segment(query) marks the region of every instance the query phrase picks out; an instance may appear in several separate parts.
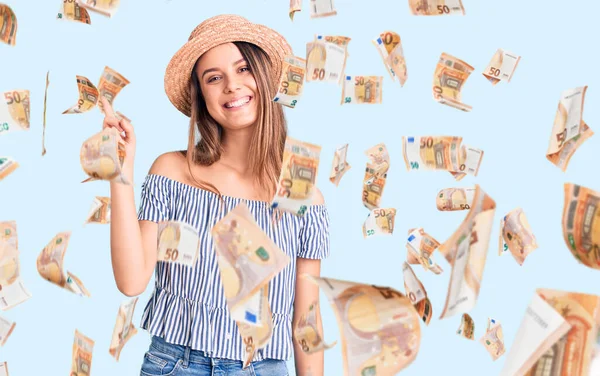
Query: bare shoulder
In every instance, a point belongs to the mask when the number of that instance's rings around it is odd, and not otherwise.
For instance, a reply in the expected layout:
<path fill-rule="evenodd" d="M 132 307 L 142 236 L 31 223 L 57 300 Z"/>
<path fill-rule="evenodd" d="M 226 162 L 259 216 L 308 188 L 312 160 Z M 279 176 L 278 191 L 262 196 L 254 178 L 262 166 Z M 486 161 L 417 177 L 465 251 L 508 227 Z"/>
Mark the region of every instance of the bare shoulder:
<path fill-rule="evenodd" d="M 181 179 L 184 175 L 185 168 L 186 164 L 186 159 L 184 155 L 181 151 L 172 151 L 160 155 L 153 163 L 149 171 L 149 174 L 161 175 L 171 179 L 177 180 Z"/>
<path fill-rule="evenodd" d="M 312 204 L 315 205 L 323 205 L 325 204 L 324 197 L 321 191 L 316 187 L 315 188 L 315 193 L 314 195 Z"/>

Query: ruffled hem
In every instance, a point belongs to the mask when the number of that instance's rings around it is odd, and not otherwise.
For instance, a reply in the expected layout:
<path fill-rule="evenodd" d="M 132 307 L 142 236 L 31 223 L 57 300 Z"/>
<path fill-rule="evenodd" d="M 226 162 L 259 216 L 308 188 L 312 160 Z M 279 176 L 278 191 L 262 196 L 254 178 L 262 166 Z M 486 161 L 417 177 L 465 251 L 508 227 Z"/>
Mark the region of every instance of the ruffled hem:
<path fill-rule="evenodd" d="M 206 356 L 243 361 L 244 349 L 243 342 L 236 323 L 230 316 L 228 308 L 215 307 L 179 296 L 157 286 L 154 291 L 144 310 L 140 327 L 172 344 L 190 347 L 194 350 L 202 351 Z M 292 335 L 291 328 L 292 318 L 289 314 L 273 313 L 273 332 L 271 342 L 263 348 L 256 351 L 253 361 L 258 361 L 268 358 L 272 359 L 289 360 L 293 352 Z"/>

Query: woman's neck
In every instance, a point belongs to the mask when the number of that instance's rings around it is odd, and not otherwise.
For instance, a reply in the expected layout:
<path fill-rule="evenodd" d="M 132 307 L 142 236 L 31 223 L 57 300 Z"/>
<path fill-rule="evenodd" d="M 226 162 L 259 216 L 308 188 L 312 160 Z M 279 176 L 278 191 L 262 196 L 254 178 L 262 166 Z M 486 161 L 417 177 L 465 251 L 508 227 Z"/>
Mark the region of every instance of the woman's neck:
<path fill-rule="evenodd" d="M 249 152 L 252 140 L 252 129 L 243 129 L 236 131 L 227 131 L 223 133 L 221 142 L 222 142 L 223 151 L 221 155 L 220 162 L 235 170 L 242 176 L 251 175 L 252 173 L 252 165 L 251 167 Z"/>

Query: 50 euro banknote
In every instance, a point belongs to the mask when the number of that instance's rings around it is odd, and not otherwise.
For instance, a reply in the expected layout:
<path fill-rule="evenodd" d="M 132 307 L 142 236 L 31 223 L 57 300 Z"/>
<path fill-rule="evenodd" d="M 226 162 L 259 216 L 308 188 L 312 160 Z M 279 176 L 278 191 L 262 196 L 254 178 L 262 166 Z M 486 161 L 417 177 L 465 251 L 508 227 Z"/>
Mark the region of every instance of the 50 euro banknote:
<path fill-rule="evenodd" d="M 461 0 L 408 0 L 410 9 L 413 15 L 437 16 L 442 15 L 465 15 L 465 10 Z"/>
<path fill-rule="evenodd" d="M 494 361 L 496 360 L 504 354 L 506 350 L 504 343 L 504 339 L 502 327 L 500 323 L 496 320 L 492 318 L 488 318 L 488 325 L 486 329 L 486 333 L 480 338 L 480 342 L 486 349 Z"/>
<path fill-rule="evenodd" d="M 500 376 L 532 376 L 543 375 L 548 364 L 556 364 L 552 375 L 561 376 L 589 375 L 589 369 L 598 334 L 598 323 L 600 319 L 600 297 L 595 295 L 549 289 L 537 289 L 533 298 L 526 311 L 502 370 Z"/>
<path fill-rule="evenodd" d="M 442 53 L 435 70 L 433 83 L 432 87 L 434 99 L 440 103 L 447 105 L 466 112 L 472 111 L 472 107 L 462 102 L 462 96 L 461 91 L 464 85 L 471 73 L 475 68 L 463 61 L 453 56 L 446 53 Z"/>
<path fill-rule="evenodd" d="M 241 336 L 244 345 L 243 350 L 244 354 L 243 369 L 246 369 L 252 361 L 257 350 L 263 348 L 270 343 L 273 331 L 273 327 L 272 312 L 268 301 L 269 289 L 268 285 L 263 287 L 248 300 L 244 302 L 241 308 L 236 311 L 232 311 L 232 317 L 235 321 Z"/>
<path fill-rule="evenodd" d="M 0 157 L 0 181 L 7 177 L 7 176 L 13 172 L 20 166 L 19 163 L 10 157 L 4 156 L 5 157 Z"/>
<path fill-rule="evenodd" d="M 341 36 L 332 36 L 316 35 L 314 41 L 307 43 L 306 48 L 306 82 L 319 81 L 341 83 L 343 78 L 348 54 L 347 49 L 350 38 Z"/>
<path fill-rule="evenodd" d="M 503 217 L 500 224 L 499 247 L 499 254 L 501 255 L 509 251 L 520 265 L 522 265 L 526 257 L 538 247 L 537 242 L 525 214 L 521 208 L 516 208 Z"/>
<path fill-rule="evenodd" d="M 377 104 L 382 103 L 382 90 L 383 76 L 351 76 L 347 75 L 342 84 L 342 93 L 341 104 Z"/>
<path fill-rule="evenodd" d="M 84 224 L 91 223 L 105 224 L 110 223 L 111 213 L 111 201 L 109 197 L 96 196 L 88 213 L 86 220 Z"/>
<path fill-rule="evenodd" d="M 374 208 L 369 214 L 363 225 L 363 234 L 364 238 L 379 235 L 392 235 L 394 230 L 394 225 L 396 213 L 396 208 Z"/>
<path fill-rule="evenodd" d="M 8 310 L 31 298 L 32 295 L 24 285 L 21 277 L 17 234 L 15 221 L 5 221 L 0 223 L 0 229 L 3 235 L 0 239 L 0 307 L 3 311 Z"/>
<path fill-rule="evenodd" d="M 593 269 L 600 269 L 600 192 L 595 191 L 579 185 L 570 183 L 565 183 L 564 188 L 564 205 L 562 219 L 563 236 L 567 246 L 575 258 L 581 263 Z"/>
<path fill-rule="evenodd" d="M 308 275 L 307 278 L 320 287 L 328 298 L 335 313 L 341 336 L 344 375 L 395 375 L 414 361 L 419 351 L 421 336 L 419 315 L 408 298 L 400 292 L 391 288 Z"/>
<path fill-rule="evenodd" d="M 121 304 L 119 308 L 116 323 L 112 335 L 109 350 L 109 354 L 115 358 L 118 362 L 122 350 L 125 345 L 137 332 L 137 330 L 132 322 L 134 312 L 138 297 L 134 298 Z"/>
<path fill-rule="evenodd" d="M 319 307 L 318 301 L 315 301 L 309 306 L 308 311 L 301 315 L 294 329 L 294 336 L 296 341 L 304 352 L 310 354 L 315 352 L 328 350 L 337 344 L 337 340 L 330 344 L 325 343 L 320 332 L 320 325 L 317 314 Z"/>
<path fill-rule="evenodd" d="M 448 136 L 428 136 L 404 137 L 402 138 L 403 146 L 403 154 L 407 170 L 445 170 L 450 172 L 454 176 L 456 180 L 461 180 L 467 173 L 476 177 L 478 172 L 484 152 L 481 150 L 465 145 L 461 145 L 462 141 L 462 137 Z"/>
<path fill-rule="evenodd" d="M 198 258 L 200 245 L 199 232 L 192 226 L 182 221 L 161 221 L 158 225 L 158 252 L 157 259 L 160 261 L 178 263 L 190 267 L 194 267 Z"/>
<path fill-rule="evenodd" d="M 304 142 L 288 137 L 287 137 L 284 149 L 282 167 L 275 194 L 270 207 L 291 212 L 300 216 L 304 215 L 309 205 L 311 205 L 316 188 L 316 183 L 320 158 L 321 146 Z"/>
<path fill-rule="evenodd" d="M 510 82 L 519 62 L 521 57 L 511 52 L 500 49 L 499 48 L 483 73 L 483 74 L 494 86 L 501 81 Z"/>
<path fill-rule="evenodd" d="M 273 99 L 273 101 L 294 109 L 299 99 L 302 94 L 304 82 L 306 74 L 306 62 L 304 59 L 294 56 L 286 56 L 283 61 L 282 74 L 279 80 L 278 91 Z"/>
<path fill-rule="evenodd" d="M 62 113 L 66 114 L 83 113 L 89 111 L 97 105 L 102 113 L 104 113 L 102 103 L 99 99 L 101 95 L 106 98 L 108 102 L 112 105 L 115 98 L 122 89 L 130 83 L 126 78 L 112 68 L 105 66 L 100 78 L 99 84 L 97 88 L 87 77 L 76 75 L 79 97 L 79 99 L 77 103 Z"/>
<path fill-rule="evenodd" d="M 546 154 L 547 159 L 552 163 L 558 167 L 564 172 L 566 170 L 571 158 L 576 151 L 587 139 L 591 137 L 594 133 L 585 122 L 582 118 L 584 107 L 584 103 L 587 86 L 567 90 L 562 92 L 555 117 L 549 145 Z"/>
<path fill-rule="evenodd" d="M 346 161 L 347 156 L 348 144 L 346 144 L 339 147 L 335 150 L 329 179 L 337 187 L 343 175 L 351 169 L 350 164 Z"/>
<path fill-rule="evenodd" d="M 73 0 L 78 2 L 79 5 L 98 13 L 108 17 L 112 17 L 116 12 L 120 4 L 120 0 Z"/>
<path fill-rule="evenodd" d="M 91 375 L 91 370 L 93 350 L 95 342 L 90 338 L 84 335 L 76 329 L 72 350 L 72 363 L 70 376 L 87 376 Z"/>
<path fill-rule="evenodd" d="M 222 283 L 230 312 L 234 314 L 255 294 L 264 287 L 268 285 L 269 281 L 290 262 L 290 257 L 277 246 L 258 225 L 248 207 L 245 203 L 240 203 L 224 217 L 212 227 L 211 234 L 215 244 L 215 249 Z"/>
<path fill-rule="evenodd" d="M 433 252 L 440 246 L 440 243 L 430 235 L 425 232 L 422 228 L 416 228 L 412 229 L 409 229 L 406 246 L 407 250 L 407 262 L 414 265 L 421 264 L 426 271 L 431 271 L 435 274 L 441 274 L 443 270 L 434 260 L 432 257 Z"/>
<path fill-rule="evenodd" d="M 92 136 L 83 143 L 80 152 L 80 162 L 83 170 L 90 177 L 81 182 L 86 182 L 98 180 L 103 180 L 117 182 L 128 185 L 132 183 L 123 175 L 123 165 L 126 154 L 125 143 L 118 130 L 112 127 L 107 127 L 102 131 Z"/>
<path fill-rule="evenodd" d="M 88 12 L 84 7 L 80 6 L 76 0 L 66 0 L 61 3 L 57 17 L 57 19 L 75 21 L 87 24 L 91 24 L 91 20 L 90 16 Z"/>
<path fill-rule="evenodd" d="M 379 35 L 379 37 L 372 41 L 377 49 L 392 80 L 398 79 L 401 86 L 404 86 L 407 79 L 407 72 L 405 59 L 400 36 L 398 33 L 391 31 L 385 31 Z"/>
<path fill-rule="evenodd" d="M 446 301 L 440 318 L 448 317 L 463 312 L 468 312 L 476 305 L 482 281 L 496 205 L 495 201 L 484 192 L 480 187 L 476 184 L 473 202 L 470 203 L 470 209 L 465 218 L 458 228 L 438 249 L 446 259 L 452 268 Z"/>
<path fill-rule="evenodd" d="M 9 45 L 14 46 L 16 43 L 16 37 L 18 26 L 17 18 L 14 12 L 8 5 L 4 4 L 0 4 L 0 41 Z"/>
<path fill-rule="evenodd" d="M 3 93 L 4 98 L 0 102 L 0 135 L 6 134 L 11 132 L 30 129 L 30 95 L 29 90 L 13 90 Z"/>
<path fill-rule="evenodd" d="M 363 186 L 362 199 L 364 206 L 371 210 L 379 208 L 381 197 L 383 194 L 387 179 L 387 175 L 390 165 L 390 157 L 386 146 L 384 143 L 380 143 L 366 150 L 365 155 L 370 159 L 366 166 L 363 182 Z"/>
<path fill-rule="evenodd" d="M 69 272 L 64 273 L 64 257 L 70 241 L 71 231 L 65 231 L 57 234 L 44 248 L 39 255 L 36 262 L 38 271 L 41 277 L 58 286 L 74 293 L 80 296 L 91 296 L 79 278 Z"/>

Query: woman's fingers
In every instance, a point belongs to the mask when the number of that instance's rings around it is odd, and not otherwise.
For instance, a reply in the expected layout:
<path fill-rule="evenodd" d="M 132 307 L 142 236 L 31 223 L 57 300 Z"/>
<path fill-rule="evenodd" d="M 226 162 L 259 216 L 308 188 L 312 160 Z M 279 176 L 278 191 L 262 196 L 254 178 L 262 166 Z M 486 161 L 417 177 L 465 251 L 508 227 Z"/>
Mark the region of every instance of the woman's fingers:
<path fill-rule="evenodd" d="M 100 100 L 105 114 L 105 118 L 103 124 L 103 130 L 107 127 L 113 127 L 119 131 L 119 132 L 123 132 L 123 129 L 119 123 L 119 120 L 116 115 L 111 105 L 108 101 L 104 96 L 100 96 Z"/>
<path fill-rule="evenodd" d="M 123 117 L 119 122 L 119 124 L 123 130 L 125 134 L 125 135 L 124 139 L 129 142 L 130 142 L 135 139 L 134 138 L 134 131 L 133 127 L 129 121 L 126 117 Z"/>
<path fill-rule="evenodd" d="M 103 129 L 107 128 L 108 127 L 112 127 L 116 129 L 120 132 L 123 132 L 123 129 L 119 122 L 119 120 L 115 117 L 111 117 L 113 118 L 106 116 L 103 123 Z"/>
<path fill-rule="evenodd" d="M 113 109 L 112 106 L 105 97 L 101 95 L 100 98 L 101 103 L 106 117 L 116 117 Z"/>

